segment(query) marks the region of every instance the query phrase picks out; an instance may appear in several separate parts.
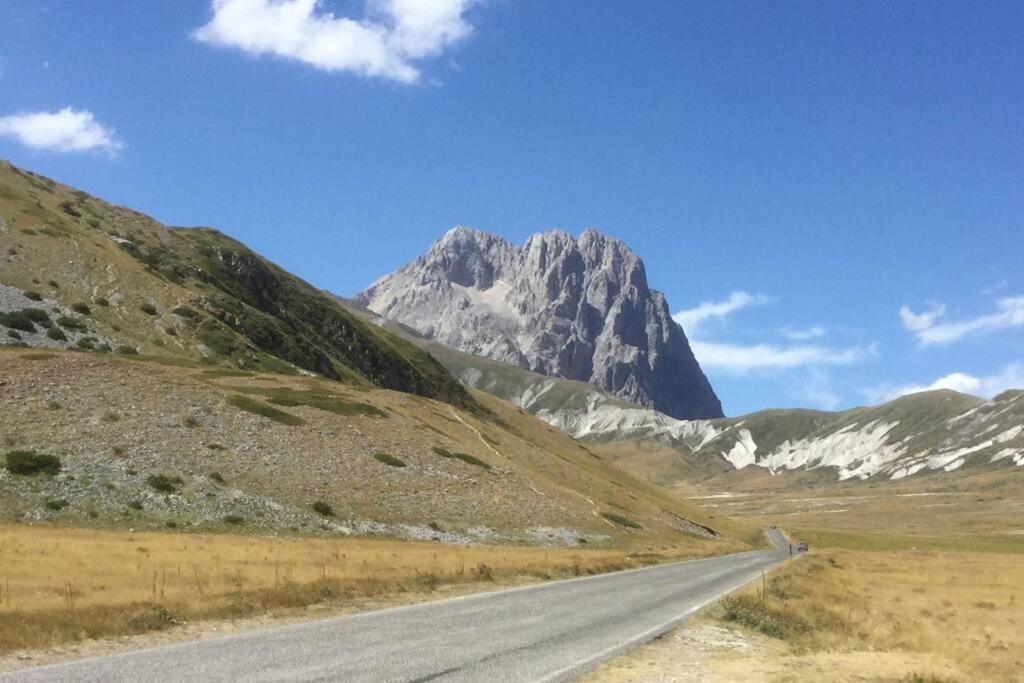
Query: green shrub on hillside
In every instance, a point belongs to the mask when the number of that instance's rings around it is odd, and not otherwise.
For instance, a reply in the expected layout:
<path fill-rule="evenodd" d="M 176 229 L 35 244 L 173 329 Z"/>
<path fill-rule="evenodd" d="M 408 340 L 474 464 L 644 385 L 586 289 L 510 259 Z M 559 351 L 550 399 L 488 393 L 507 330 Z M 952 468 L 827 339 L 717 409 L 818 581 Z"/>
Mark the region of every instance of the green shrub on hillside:
<path fill-rule="evenodd" d="M 611 512 L 603 512 L 601 516 L 612 522 L 628 528 L 637 529 L 643 528 L 640 524 L 622 515 Z"/>
<path fill-rule="evenodd" d="M 85 322 L 78 319 L 62 315 L 57 318 L 56 323 L 62 327 L 69 330 L 77 330 L 82 331 L 86 330 L 86 326 Z"/>
<path fill-rule="evenodd" d="M 396 456 L 386 453 L 380 452 L 373 455 L 375 459 L 384 464 L 394 467 L 403 468 L 407 466 L 407 464 Z"/>
<path fill-rule="evenodd" d="M 335 514 L 331 505 L 324 501 L 319 500 L 314 502 L 311 506 L 312 509 L 319 514 L 328 517 L 334 517 Z"/>
<path fill-rule="evenodd" d="M 28 290 L 23 292 L 23 295 L 27 298 L 33 301 L 42 301 L 43 298 L 41 294 L 35 291 Z"/>
<path fill-rule="evenodd" d="M 444 448 L 439 446 L 434 446 L 432 449 L 434 453 L 442 457 L 450 459 L 457 459 L 468 464 L 483 468 L 488 470 L 492 469 L 491 465 L 469 454 L 458 452 L 451 452 Z"/>
<path fill-rule="evenodd" d="M 56 341 L 67 341 L 67 337 L 63 331 L 55 326 L 48 329 L 46 335 L 49 338 Z"/>
<path fill-rule="evenodd" d="M 10 328 L 31 333 L 37 331 L 33 322 L 23 311 L 15 311 L 17 312 L 0 313 L 0 325 Z"/>
<path fill-rule="evenodd" d="M 277 409 L 271 406 L 241 395 L 233 395 L 228 400 L 229 404 L 240 409 L 259 415 L 283 424 L 295 426 L 304 424 L 305 422 L 302 418 Z"/>
<path fill-rule="evenodd" d="M 82 302 L 77 302 L 72 304 L 70 308 L 77 313 L 84 315 L 91 315 L 91 309 L 86 303 Z"/>
<path fill-rule="evenodd" d="M 138 355 L 138 350 L 133 347 L 126 345 L 119 345 L 114 349 L 114 353 L 125 355 Z"/>
<path fill-rule="evenodd" d="M 30 450 L 7 451 L 6 458 L 6 469 L 12 474 L 29 476 L 39 474 L 57 475 L 61 470 L 62 465 L 59 457 Z"/>
<path fill-rule="evenodd" d="M 155 490 L 159 492 L 170 494 L 175 493 L 184 485 L 184 481 L 180 476 L 164 474 L 149 475 L 146 480 L 147 484 Z"/>
<path fill-rule="evenodd" d="M 149 303 L 145 303 L 139 306 L 141 311 L 149 315 L 157 315 L 157 310 L 154 305 Z"/>
<path fill-rule="evenodd" d="M 177 307 L 172 310 L 173 313 L 181 317 L 190 318 L 194 318 L 199 317 L 199 313 L 192 309 L 187 307 L 181 306 L 183 307 Z"/>
<path fill-rule="evenodd" d="M 94 303 L 101 306 L 105 307 L 109 307 L 109 301 L 106 297 L 94 297 Z"/>

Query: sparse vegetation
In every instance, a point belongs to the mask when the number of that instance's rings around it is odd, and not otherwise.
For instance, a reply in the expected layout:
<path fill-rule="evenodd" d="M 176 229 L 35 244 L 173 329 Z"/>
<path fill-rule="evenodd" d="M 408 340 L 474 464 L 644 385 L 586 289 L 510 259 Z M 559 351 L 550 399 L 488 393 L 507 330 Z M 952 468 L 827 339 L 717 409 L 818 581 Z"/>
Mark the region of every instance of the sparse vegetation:
<path fill-rule="evenodd" d="M 72 304 L 70 308 L 77 313 L 88 316 L 91 315 L 91 309 L 86 303 L 82 302 L 78 302 Z"/>
<path fill-rule="evenodd" d="M 795 613 L 770 606 L 761 599 L 750 595 L 739 595 L 725 598 L 720 602 L 724 620 L 736 623 L 764 634 L 770 637 L 785 640 L 808 632 L 813 628 L 810 623 Z"/>
<path fill-rule="evenodd" d="M 51 499 L 46 500 L 44 504 L 45 508 L 52 511 L 60 511 L 68 507 L 69 503 L 66 499 Z"/>
<path fill-rule="evenodd" d="M 633 529 L 642 529 L 641 525 L 633 520 L 620 514 L 612 512 L 602 512 L 601 515 L 606 519 L 621 526 Z"/>
<path fill-rule="evenodd" d="M 94 304 L 104 307 L 109 307 L 110 304 L 107 298 L 100 296 L 94 298 Z"/>
<path fill-rule="evenodd" d="M 151 475 L 146 478 L 146 483 L 156 491 L 167 494 L 172 494 L 178 492 L 180 488 L 184 485 L 184 481 L 182 477 L 169 474 L 160 473 Z"/>
<path fill-rule="evenodd" d="M 221 472 L 213 471 L 208 474 L 208 478 L 218 484 L 222 485 L 226 485 L 226 481 Z"/>
<path fill-rule="evenodd" d="M 182 306 L 180 307 L 175 307 L 172 311 L 176 316 L 192 319 L 199 317 L 199 313 L 192 309 L 187 307 Z"/>
<path fill-rule="evenodd" d="M 124 345 L 119 345 L 114 349 L 114 353 L 125 355 L 138 355 L 138 350 L 132 346 Z"/>
<path fill-rule="evenodd" d="M 435 446 L 431 448 L 434 453 L 444 458 L 453 459 L 457 459 L 468 464 L 483 468 L 483 469 L 491 470 L 491 465 L 469 454 L 458 452 L 451 452 L 444 448 L 439 446 Z"/>
<path fill-rule="evenodd" d="M 407 465 L 404 461 L 397 457 L 387 453 L 379 452 L 372 455 L 376 460 L 387 465 L 398 468 L 405 468 Z"/>
<path fill-rule="evenodd" d="M 143 303 L 139 308 L 142 312 L 147 314 L 153 316 L 157 315 L 158 311 L 154 305 L 150 303 Z"/>
<path fill-rule="evenodd" d="M 29 290 L 23 292 L 24 296 L 29 299 L 33 301 L 42 301 L 43 299 L 42 295 L 38 292 Z"/>
<path fill-rule="evenodd" d="M 311 506 L 312 509 L 319 514 L 326 517 L 334 517 L 335 515 L 333 508 L 330 504 L 321 500 L 317 500 Z"/>
<path fill-rule="evenodd" d="M 245 520 L 242 516 L 235 514 L 229 514 L 223 518 L 223 521 L 228 524 L 236 526 L 240 526 L 245 524 Z"/>
<path fill-rule="evenodd" d="M 228 403 L 233 406 L 242 410 L 273 420 L 282 424 L 294 426 L 305 424 L 305 421 L 299 417 L 277 409 L 271 406 L 242 395 L 233 395 L 228 399 Z"/>
<path fill-rule="evenodd" d="M 56 323 L 67 330 L 71 330 L 82 331 L 86 330 L 86 326 L 85 322 L 78 319 L 62 315 L 57 318 Z"/>
<path fill-rule="evenodd" d="M 55 475 L 61 471 L 62 465 L 60 457 L 31 450 L 15 450 L 6 453 L 6 468 L 11 474 L 29 476 L 40 474 Z"/>

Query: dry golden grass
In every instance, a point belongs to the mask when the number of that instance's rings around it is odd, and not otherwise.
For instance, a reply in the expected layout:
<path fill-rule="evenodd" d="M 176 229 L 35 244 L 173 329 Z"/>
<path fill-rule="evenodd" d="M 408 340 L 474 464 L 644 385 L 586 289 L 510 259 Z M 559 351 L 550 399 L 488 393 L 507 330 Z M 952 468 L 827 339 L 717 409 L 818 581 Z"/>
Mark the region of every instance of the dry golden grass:
<path fill-rule="evenodd" d="M 777 675 L 769 680 L 812 681 L 831 665 L 848 680 L 878 680 L 891 676 L 895 665 L 905 667 L 899 678 L 916 675 L 963 681 L 1019 681 L 1024 679 L 1024 596 L 1020 579 L 1024 577 L 1024 559 L 1020 555 L 991 553 L 863 552 L 828 550 L 792 563 L 770 576 L 763 591 L 761 584 L 752 585 L 721 607 L 717 616 L 787 642 L 790 651 L 778 657 L 734 658 L 722 669 L 738 675 L 745 670 L 773 670 Z M 867 652 L 872 656 L 856 657 L 851 654 Z"/>
<path fill-rule="evenodd" d="M 525 577 L 539 579 L 595 573 L 634 566 L 668 557 L 657 555 L 634 556 L 618 550 L 579 550 L 486 546 L 450 546 L 438 544 L 358 539 L 268 538 L 170 533 L 137 533 L 39 527 L 0 526 L 0 651 L 51 645 L 66 641 L 141 632 L 167 627 L 182 619 L 244 616 L 273 609 L 412 591 L 423 593 L 442 585 L 476 582 L 484 586 Z"/>
<path fill-rule="evenodd" d="M 1021 581 L 1024 576 L 1024 556 L 1017 554 L 962 552 L 860 551 L 827 548 L 785 565 L 729 597 L 698 620 L 610 662 L 583 679 L 590 683 L 736 683 L 819 683 L 890 682 L 911 683 L 999 683 L 1024 680 L 1024 598 Z"/>

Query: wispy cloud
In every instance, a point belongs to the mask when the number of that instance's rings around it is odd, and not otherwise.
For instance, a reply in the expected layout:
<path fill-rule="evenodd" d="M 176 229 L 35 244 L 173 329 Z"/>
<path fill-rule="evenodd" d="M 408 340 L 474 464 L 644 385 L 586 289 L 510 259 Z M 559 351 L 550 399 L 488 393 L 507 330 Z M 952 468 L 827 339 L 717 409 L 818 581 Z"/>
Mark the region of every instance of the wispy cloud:
<path fill-rule="evenodd" d="M 115 154 L 123 148 L 123 144 L 112 130 L 100 124 L 91 112 L 67 107 L 56 112 L 45 112 L 23 113 L 0 117 L 0 135 L 14 138 L 23 145 L 36 149 L 64 152 L 79 152 L 97 150 L 111 154 Z"/>
<path fill-rule="evenodd" d="M 796 378 L 795 389 L 792 393 L 799 399 L 816 408 L 824 410 L 835 410 L 842 404 L 842 397 L 834 386 L 829 371 L 820 367 L 811 367 L 803 377 Z"/>
<path fill-rule="evenodd" d="M 448 47 L 470 35 L 473 28 L 462 15 L 477 0 L 366 0 L 363 18 L 338 17 L 323 9 L 320 0 L 212 0 L 212 20 L 191 34 L 196 41 L 220 47 L 236 48 L 252 55 L 272 55 L 301 62 L 327 72 L 350 72 L 363 76 L 387 79 L 405 83 L 417 83 L 421 75 L 415 62 L 438 55 Z"/>
<path fill-rule="evenodd" d="M 938 319 L 944 315 L 946 308 L 944 304 L 938 303 L 934 303 L 927 309 L 919 313 L 914 313 L 908 306 L 904 305 L 899 309 L 899 315 L 905 329 L 916 332 L 928 329 L 934 325 Z"/>
<path fill-rule="evenodd" d="M 875 346 L 843 348 L 839 349 L 816 345 L 803 345 L 783 346 L 768 344 L 745 345 L 699 341 L 690 342 L 694 353 L 702 367 L 717 369 L 734 373 L 744 373 L 757 370 L 776 369 L 784 369 L 817 365 L 848 365 L 878 355 Z"/>
<path fill-rule="evenodd" d="M 824 345 L 802 343 L 787 345 L 769 343 L 743 344 L 709 339 L 706 335 L 706 323 L 712 320 L 722 321 L 737 312 L 750 307 L 772 303 L 775 299 L 763 294 L 753 294 L 742 290 L 733 292 L 725 299 L 704 302 L 690 309 L 685 309 L 673 315 L 674 320 L 680 324 L 688 334 L 692 349 L 702 367 L 735 374 L 741 374 L 762 370 L 781 370 L 802 367 L 851 364 L 876 354 L 875 347 L 832 348 Z M 823 336 L 826 332 L 820 325 L 805 329 L 783 328 L 783 335 L 794 341 L 806 341 Z"/>
<path fill-rule="evenodd" d="M 1024 388 L 1024 363 L 1015 362 L 1008 365 L 995 375 L 980 377 L 962 372 L 954 372 L 940 378 L 929 384 L 911 384 L 900 386 L 883 385 L 863 392 L 872 402 L 879 403 L 918 392 L 942 389 L 949 389 L 963 393 L 990 398 L 1008 389 Z"/>
<path fill-rule="evenodd" d="M 922 346 L 950 344 L 970 335 L 981 335 L 1012 328 L 1024 326 L 1024 295 L 999 299 L 996 303 L 997 312 L 962 320 L 945 322 L 941 321 L 945 313 L 945 305 L 935 304 L 929 309 L 921 313 L 915 313 L 905 305 L 901 307 L 899 314 L 905 328 L 913 333 L 917 340 Z"/>
<path fill-rule="evenodd" d="M 722 320 L 731 314 L 742 309 L 752 306 L 761 305 L 771 302 L 773 298 L 759 294 L 752 294 L 742 290 L 733 292 L 724 300 L 702 302 L 694 308 L 682 310 L 673 315 L 674 320 L 681 325 L 688 334 L 694 334 L 704 322 L 714 319 Z"/>
<path fill-rule="evenodd" d="M 780 331 L 783 336 L 792 341 L 806 341 L 823 337 L 826 333 L 825 328 L 819 325 L 806 328 L 784 328 Z"/>

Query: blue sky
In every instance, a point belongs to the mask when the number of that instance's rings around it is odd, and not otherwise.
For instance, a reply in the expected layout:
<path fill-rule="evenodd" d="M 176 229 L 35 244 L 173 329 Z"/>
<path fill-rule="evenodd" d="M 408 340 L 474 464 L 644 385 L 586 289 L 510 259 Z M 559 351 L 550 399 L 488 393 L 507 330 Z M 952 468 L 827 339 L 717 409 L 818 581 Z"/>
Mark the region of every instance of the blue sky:
<path fill-rule="evenodd" d="M 0 31 L 0 156 L 172 224 L 216 226 L 319 286 L 349 295 L 421 253 L 450 226 L 462 223 L 521 241 L 530 233 L 555 227 L 577 232 L 590 225 L 623 239 L 644 257 L 651 285 L 666 292 L 729 414 L 786 406 L 837 408 L 867 403 L 935 384 L 987 395 L 1024 382 L 1024 40 L 1024 4 L 1017 2 L 551 2 L 536 0 L 179 1 L 175 2 L 6 0 Z"/>

